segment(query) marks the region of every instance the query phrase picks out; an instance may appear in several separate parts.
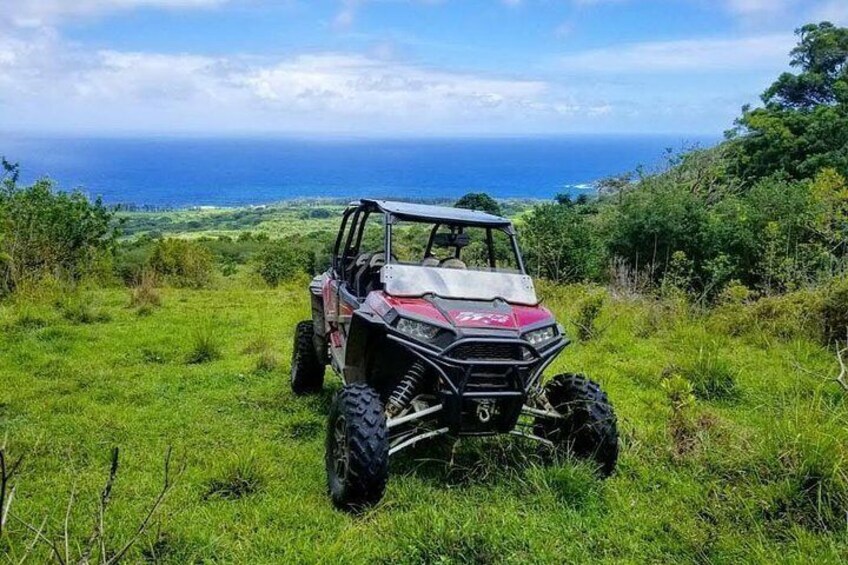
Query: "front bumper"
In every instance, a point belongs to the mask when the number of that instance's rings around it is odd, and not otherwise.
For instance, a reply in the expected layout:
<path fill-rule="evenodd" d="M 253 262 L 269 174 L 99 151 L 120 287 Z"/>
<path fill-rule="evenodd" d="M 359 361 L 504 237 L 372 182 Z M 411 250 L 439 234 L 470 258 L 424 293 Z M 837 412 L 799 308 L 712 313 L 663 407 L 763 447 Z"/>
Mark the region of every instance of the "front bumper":
<path fill-rule="evenodd" d="M 403 346 L 432 369 L 438 377 L 437 395 L 443 407 L 439 414 L 440 423 L 456 435 L 489 435 L 509 432 L 514 428 L 529 393 L 538 382 L 542 373 L 569 342 L 561 335 L 538 349 L 522 339 L 515 337 L 468 336 L 457 339 L 441 350 L 412 340 L 393 330 L 387 337 Z"/>

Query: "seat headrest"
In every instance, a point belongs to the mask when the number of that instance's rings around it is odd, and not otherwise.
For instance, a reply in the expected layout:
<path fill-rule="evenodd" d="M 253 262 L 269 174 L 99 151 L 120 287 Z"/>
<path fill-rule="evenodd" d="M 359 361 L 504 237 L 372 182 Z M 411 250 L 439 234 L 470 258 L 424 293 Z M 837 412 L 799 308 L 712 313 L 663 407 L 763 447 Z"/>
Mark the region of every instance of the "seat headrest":
<path fill-rule="evenodd" d="M 467 266 L 464 262 L 459 259 L 455 258 L 449 258 L 440 262 L 439 267 L 444 268 L 451 269 L 466 270 Z"/>

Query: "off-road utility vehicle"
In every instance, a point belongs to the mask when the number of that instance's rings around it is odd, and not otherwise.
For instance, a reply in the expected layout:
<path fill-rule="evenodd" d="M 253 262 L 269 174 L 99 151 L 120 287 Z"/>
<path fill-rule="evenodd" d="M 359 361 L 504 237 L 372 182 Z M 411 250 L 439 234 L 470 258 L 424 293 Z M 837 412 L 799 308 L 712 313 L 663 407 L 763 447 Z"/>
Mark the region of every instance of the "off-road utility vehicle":
<path fill-rule="evenodd" d="M 329 364 L 345 383 L 331 404 L 326 439 L 326 468 L 331 499 L 339 507 L 357 510 L 381 499 L 388 479 L 389 457 L 423 440 L 441 435 L 476 436 L 510 433 L 595 461 L 604 476 L 614 471 L 618 453 L 616 418 L 606 396 L 597 384 L 578 374 L 560 374 L 543 383 L 542 373 L 569 342 L 549 310 L 539 304 L 531 278 L 526 273 L 512 224 L 506 219 L 477 211 L 406 203 L 363 199 L 344 210 L 330 268 L 311 282 L 312 320 L 297 325 L 292 359 L 291 386 L 296 395 L 315 393 L 322 390 L 325 366 Z"/>

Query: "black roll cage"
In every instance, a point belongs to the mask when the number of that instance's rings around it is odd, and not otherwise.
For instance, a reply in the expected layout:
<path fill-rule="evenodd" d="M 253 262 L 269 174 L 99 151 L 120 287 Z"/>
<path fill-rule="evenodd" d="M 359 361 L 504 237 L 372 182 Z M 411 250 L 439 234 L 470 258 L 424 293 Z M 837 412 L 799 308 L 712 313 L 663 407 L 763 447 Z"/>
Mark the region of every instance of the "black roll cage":
<path fill-rule="evenodd" d="M 459 220 L 453 219 L 445 221 L 435 217 L 397 214 L 380 207 L 376 200 L 350 204 L 343 213 L 342 221 L 333 250 L 332 268 L 337 278 L 344 278 L 346 274 L 347 262 L 355 258 L 361 245 L 367 220 L 372 213 L 382 213 L 384 217 L 384 247 L 386 251 L 386 264 L 392 264 L 392 246 L 393 226 L 400 221 L 408 221 L 434 224 L 431 230 L 425 252 L 425 257 L 431 253 L 435 237 L 439 229 L 446 226 L 462 234 L 466 227 L 479 227 L 485 229 L 489 266 L 494 269 L 496 265 L 493 230 L 496 229 L 506 234 L 509 239 L 516 258 L 518 269 L 521 274 L 527 274 L 514 229 L 505 219 L 497 222 Z M 459 258 L 460 248 L 456 246 L 455 257 Z M 342 248 L 343 238 L 345 242 Z"/>

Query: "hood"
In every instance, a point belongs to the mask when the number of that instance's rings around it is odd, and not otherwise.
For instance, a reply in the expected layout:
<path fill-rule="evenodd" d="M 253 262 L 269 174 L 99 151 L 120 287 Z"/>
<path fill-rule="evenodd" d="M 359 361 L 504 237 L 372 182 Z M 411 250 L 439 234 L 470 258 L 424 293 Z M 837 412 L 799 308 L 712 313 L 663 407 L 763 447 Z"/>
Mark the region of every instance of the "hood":
<path fill-rule="evenodd" d="M 419 319 L 429 319 L 435 322 L 465 329 L 483 329 L 520 330 L 526 327 L 540 325 L 546 321 L 555 322 L 554 317 L 548 309 L 539 305 L 535 306 L 515 305 L 500 300 L 488 301 L 459 300 L 436 297 L 414 298 L 401 298 L 389 296 L 382 293 L 371 293 L 380 295 L 374 299 L 384 303 L 383 308 L 375 308 L 376 311 L 393 309 L 401 316 L 405 315 Z"/>

